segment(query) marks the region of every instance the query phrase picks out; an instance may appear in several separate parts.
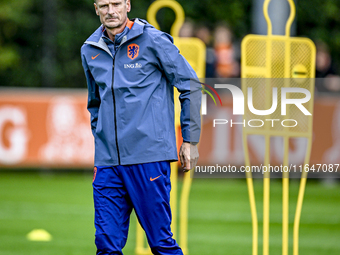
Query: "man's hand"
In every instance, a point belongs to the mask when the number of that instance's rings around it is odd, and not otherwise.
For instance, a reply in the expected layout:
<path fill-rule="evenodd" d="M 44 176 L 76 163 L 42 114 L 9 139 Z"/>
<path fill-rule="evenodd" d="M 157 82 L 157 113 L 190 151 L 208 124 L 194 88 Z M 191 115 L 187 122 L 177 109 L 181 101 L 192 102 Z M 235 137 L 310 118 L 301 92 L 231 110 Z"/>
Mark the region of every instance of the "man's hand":
<path fill-rule="evenodd" d="M 199 156 L 198 150 L 196 145 L 191 144 L 186 142 L 183 142 L 181 147 L 179 153 L 180 160 L 183 168 L 183 171 L 186 172 L 195 167 L 197 163 Z"/>

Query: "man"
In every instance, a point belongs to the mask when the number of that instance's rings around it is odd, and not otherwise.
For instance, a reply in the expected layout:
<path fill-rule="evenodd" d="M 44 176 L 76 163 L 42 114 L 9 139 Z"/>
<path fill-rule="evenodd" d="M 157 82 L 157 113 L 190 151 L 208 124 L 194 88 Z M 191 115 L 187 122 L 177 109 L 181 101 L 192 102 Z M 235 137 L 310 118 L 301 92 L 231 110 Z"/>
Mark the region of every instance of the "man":
<path fill-rule="evenodd" d="M 87 80 L 88 92 L 88 109 L 91 114 L 91 126 L 95 141 L 95 173 L 93 182 L 97 254 L 121 254 L 127 240 L 130 212 L 134 209 L 138 219 L 145 232 L 153 254 L 183 254 L 172 235 L 170 228 L 171 221 L 170 198 L 170 161 L 177 161 L 177 153 L 174 126 L 174 118 L 173 85 L 180 91 L 182 136 L 184 141 L 179 153 L 184 171 L 188 171 L 195 166 L 198 159 L 197 145 L 200 134 L 200 112 L 201 90 L 190 91 L 190 78 L 197 78 L 193 70 L 172 43 L 172 38 L 167 34 L 157 30 L 145 21 L 139 19 L 129 20 L 127 14 L 131 8 L 130 0 L 96 0 L 94 6 L 102 24 L 85 42 L 81 50 L 82 62 Z"/>

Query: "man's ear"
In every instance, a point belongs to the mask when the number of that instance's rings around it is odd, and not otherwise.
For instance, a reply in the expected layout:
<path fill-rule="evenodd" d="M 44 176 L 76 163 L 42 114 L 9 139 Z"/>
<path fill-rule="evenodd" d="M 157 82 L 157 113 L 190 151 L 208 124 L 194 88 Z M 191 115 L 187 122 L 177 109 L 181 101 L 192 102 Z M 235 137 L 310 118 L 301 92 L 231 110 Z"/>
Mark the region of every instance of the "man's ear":
<path fill-rule="evenodd" d="M 126 0 L 127 10 L 127 12 L 130 12 L 131 10 L 131 4 L 130 0 Z"/>
<path fill-rule="evenodd" d="M 99 13 L 98 8 L 96 3 L 94 3 L 95 10 L 97 15 L 99 16 Z"/>

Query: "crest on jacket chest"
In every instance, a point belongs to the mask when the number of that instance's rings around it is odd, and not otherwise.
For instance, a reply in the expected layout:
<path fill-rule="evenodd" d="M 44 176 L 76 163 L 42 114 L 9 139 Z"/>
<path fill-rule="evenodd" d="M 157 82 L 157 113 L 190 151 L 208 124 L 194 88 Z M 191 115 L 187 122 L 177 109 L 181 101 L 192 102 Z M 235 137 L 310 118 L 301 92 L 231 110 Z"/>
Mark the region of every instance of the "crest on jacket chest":
<path fill-rule="evenodd" d="M 139 53 L 139 45 L 134 43 L 130 44 L 129 44 L 127 48 L 127 56 L 132 60 L 133 60 L 138 57 Z"/>

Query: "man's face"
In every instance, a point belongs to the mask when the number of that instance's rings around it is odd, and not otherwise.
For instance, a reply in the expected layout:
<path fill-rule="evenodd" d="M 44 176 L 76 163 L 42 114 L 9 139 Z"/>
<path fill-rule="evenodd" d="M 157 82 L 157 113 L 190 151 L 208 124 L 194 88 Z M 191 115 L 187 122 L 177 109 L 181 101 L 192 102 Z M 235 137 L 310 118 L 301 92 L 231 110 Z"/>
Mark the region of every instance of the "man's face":
<path fill-rule="evenodd" d="M 100 18 L 101 23 L 107 28 L 109 29 L 113 29 L 122 27 L 124 25 L 127 18 L 127 13 L 130 12 L 131 7 L 130 2 L 130 0 L 97 0 L 95 4 L 94 3 L 95 9 L 97 14 Z"/>

